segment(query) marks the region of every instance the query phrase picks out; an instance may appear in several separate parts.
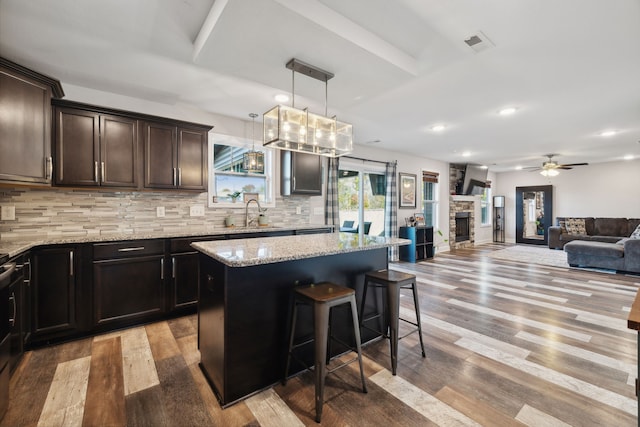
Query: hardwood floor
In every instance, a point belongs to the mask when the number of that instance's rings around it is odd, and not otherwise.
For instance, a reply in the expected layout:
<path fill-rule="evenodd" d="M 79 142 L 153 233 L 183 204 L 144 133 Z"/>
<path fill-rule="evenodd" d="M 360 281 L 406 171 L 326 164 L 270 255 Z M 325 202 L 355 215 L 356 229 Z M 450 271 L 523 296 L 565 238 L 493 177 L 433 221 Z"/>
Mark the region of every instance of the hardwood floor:
<path fill-rule="evenodd" d="M 328 376 L 322 426 L 428 426 L 432 425 L 535 426 L 637 426 L 636 371 L 637 334 L 625 327 L 628 312 L 640 283 L 640 277 L 518 263 L 489 258 L 485 254 L 506 245 L 484 245 L 471 249 L 439 254 L 435 259 L 416 264 L 394 263 L 392 268 L 418 275 L 422 321 L 427 357 L 422 359 L 416 333 L 400 341 L 398 375 L 391 376 L 388 341 L 378 341 L 364 347 L 369 394 L 360 392 L 357 363 Z M 278 426 L 317 425 L 314 420 L 314 389 L 312 373 L 305 373 L 222 411 L 197 365 L 199 358 L 197 349 L 196 316 L 190 316 L 28 352 L 11 380 L 11 401 L 1 426 L 111 425 L 188 426 Z M 414 318 L 410 296 L 401 298 L 401 316 Z"/>

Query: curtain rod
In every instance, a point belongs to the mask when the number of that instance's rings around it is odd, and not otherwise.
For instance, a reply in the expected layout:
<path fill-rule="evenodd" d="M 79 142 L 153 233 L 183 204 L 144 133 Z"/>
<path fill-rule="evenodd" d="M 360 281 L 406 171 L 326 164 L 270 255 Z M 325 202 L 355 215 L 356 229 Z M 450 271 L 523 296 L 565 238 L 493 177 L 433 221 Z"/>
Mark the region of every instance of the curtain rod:
<path fill-rule="evenodd" d="M 351 159 L 364 161 L 369 162 L 379 163 L 384 164 L 395 163 L 398 161 L 388 162 L 380 161 L 367 159 L 358 157 L 350 156 L 345 156 L 347 155 L 343 156 L 340 157 L 344 158 L 348 158 Z"/>

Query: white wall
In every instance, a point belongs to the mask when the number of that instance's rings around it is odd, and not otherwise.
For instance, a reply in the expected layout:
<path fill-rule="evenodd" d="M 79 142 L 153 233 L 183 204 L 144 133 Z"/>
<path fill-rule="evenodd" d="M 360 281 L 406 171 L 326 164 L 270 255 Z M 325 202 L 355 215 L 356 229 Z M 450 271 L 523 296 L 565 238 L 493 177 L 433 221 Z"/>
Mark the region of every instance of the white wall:
<path fill-rule="evenodd" d="M 507 241 L 515 242 L 515 188 L 522 186 L 553 185 L 553 222 L 559 216 L 592 217 L 617 217 L 640 218 L 640 160 L 635 160 L 594 164 L 576 167 L 570 170 L 562 170 L 557 177 L 545 178 L 537 172 L 521 171 L 498 173 L 493 195 L 505 195 L 505 232 Z"/>

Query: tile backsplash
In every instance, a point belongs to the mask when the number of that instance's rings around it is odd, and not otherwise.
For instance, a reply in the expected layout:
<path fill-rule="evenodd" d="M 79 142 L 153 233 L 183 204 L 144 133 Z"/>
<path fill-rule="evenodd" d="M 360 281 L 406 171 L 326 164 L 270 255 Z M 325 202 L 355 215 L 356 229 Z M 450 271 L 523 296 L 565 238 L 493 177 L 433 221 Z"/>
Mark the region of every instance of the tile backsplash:
<path fill-rule="evenodd" d="M 171 231 L 188 227 L 224 228 L 224 219 L 228 214 L 233 214 L 238 225 L 244 221 L 244 203 L 238 203 L 238 207 L 207 207 L 207 193 L 196 194 L 163 192 L 117 192 L 86 190 L 32 189 L 24 188 L 0 188 L 0 205 L 15 206 L 15 220 L 0 221 L 0 240 L 27 238 L 35 236 L 46 237 L 139 233 L 158 231 Z M 266 213 L 272 225 L 276 226 L 305 225 L 310 223 L 311 211 L 310 197 L 277 197 L 275 208 L 269 208 Z M 205 216 L 190 216 L 190 206 L 204 205 Z M 156 207 L 165 207 L 165 217 L 157 217 Z M 249 209 L 252 215 L 256 214 L 256 208 L 254 204 Z M 301 213 L 296 215 L 297 207 Z"/>

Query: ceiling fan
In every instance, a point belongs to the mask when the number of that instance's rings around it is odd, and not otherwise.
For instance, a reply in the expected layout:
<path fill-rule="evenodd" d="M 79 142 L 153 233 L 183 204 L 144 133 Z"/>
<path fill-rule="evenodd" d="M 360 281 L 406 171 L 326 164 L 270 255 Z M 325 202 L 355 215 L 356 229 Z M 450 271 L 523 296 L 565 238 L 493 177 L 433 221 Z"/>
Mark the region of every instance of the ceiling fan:
<path fill-rule="evenodd" d="M 555 176 L 559 174 L 559 170 L 569 170 L 576 166 L 584 166 L 589 164 L 587 163 L 560 164 L 552 158 L 558 155 L 556 154 L 547 154 L 545 155 L 548 159 L 547 161 L 543 162 L 541 167 L 529 167 L 524 169 L 531 171 L 540 171 L 541 174 L 545 176 Z"/>

